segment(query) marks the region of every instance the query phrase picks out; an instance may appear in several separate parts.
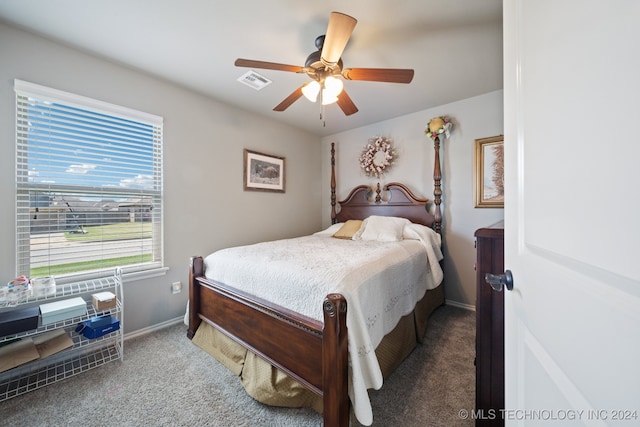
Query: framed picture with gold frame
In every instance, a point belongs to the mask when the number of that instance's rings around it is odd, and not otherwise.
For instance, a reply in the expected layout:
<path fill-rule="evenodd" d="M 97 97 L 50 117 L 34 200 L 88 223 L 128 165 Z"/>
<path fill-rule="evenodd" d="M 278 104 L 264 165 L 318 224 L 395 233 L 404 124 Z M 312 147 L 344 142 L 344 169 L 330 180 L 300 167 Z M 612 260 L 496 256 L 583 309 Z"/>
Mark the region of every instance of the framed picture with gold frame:
<path fill-rule="evenodd" d="M 502 134 L 498 136 L 478 139 L 474 140 L 474 204 L 476 208 L 504 208 L 504 138 Z"/>

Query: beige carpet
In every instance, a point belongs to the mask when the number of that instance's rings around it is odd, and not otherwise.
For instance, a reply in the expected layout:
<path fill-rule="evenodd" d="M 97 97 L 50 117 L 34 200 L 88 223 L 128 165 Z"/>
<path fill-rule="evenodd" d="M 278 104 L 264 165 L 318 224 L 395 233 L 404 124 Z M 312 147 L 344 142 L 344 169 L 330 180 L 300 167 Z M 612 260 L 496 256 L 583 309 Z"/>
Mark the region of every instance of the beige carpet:
<path fill-rule="evenodd" d="M 0 403 L 0 425 L 21 426 L 322 426 L 321 416 L 311 410 L 269 407 L 255 401 L 246 394 L 237 377 L 186 338 L 186 326 L 179 324 L 142 337 L 126 341 L 124 362 L 115 362 L 21 396 Z M 427 343 L 419 346 L 387 381 L 381 390 L 371 392 L 375 426 L 473 426 L 473 421 L 460 419 L 460 410 L 472 411 L 474 404 L 475 369 L 474 365 L 475 313 L 445 305 L 433 314 L 427 334 Z"/>

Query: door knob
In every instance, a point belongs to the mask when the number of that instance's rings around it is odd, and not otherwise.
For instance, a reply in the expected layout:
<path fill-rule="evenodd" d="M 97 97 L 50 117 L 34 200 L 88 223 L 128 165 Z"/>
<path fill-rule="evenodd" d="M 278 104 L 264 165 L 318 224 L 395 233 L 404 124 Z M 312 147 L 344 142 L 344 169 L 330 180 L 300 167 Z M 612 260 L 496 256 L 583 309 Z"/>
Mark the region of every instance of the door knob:
<path fill-rule="evenodd" d="M 506 270 L 504 274 L 496 275 L 488 273 L 485 276 L 485 280 L 492 288 L 494 290 L 498 292 L 502 291 L 503 287 L 506 287 L 508 291 L 513 289 L 513 278 L 512 274 L 510 270 Z"/>

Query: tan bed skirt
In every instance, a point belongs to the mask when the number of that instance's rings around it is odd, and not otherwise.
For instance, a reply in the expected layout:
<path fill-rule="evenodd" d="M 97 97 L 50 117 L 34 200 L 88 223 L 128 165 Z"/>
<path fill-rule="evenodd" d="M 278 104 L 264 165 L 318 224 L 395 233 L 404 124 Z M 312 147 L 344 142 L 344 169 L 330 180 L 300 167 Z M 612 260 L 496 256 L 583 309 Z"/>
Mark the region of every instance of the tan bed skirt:
<path fill-rule="evenodd" d="M 214 357 L 241 378 L 241 382 L 249 395 L 262 403 L 274 406 L 295 407 L 310 407 L 322 414 L 322 399 L 270 364 L 217 330 L 206 322 L 201 322 L 193 339 L 194 343 Z M 390 375 L 422 340 L 425 334 L 429 316 L 438 307 L 444 303 L 443 285 L 429 291 L 410 314 L 402 318 L 396 327 L 385 337 L 375 351 L 385 379 Z"/>

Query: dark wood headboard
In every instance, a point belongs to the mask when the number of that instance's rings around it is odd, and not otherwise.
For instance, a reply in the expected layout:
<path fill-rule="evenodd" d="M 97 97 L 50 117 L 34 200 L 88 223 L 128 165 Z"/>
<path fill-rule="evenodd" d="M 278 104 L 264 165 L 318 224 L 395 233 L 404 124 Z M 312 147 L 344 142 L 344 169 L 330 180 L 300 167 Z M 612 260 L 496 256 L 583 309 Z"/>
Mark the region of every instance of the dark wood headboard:
<path fill-rule="evenodd" d="M 434 168 L 434 187 L 435 203 L 434 215 L 429 212 L 427 206 L 431 200 L 415 196 L 405 185 L 396 182 L 387 184 L 381 187 L 379 182 L 374 190 L 367 185 L 361 185 L 353 189 L 349 195 L 343 200 L 338 202 L 340 209 L 338 213 L 336 210 L 335 153 L 334 143 L 331 144 L 331 203 L 332 207 L 331 214 L 332 223 L 343 222 L 352 219 L 363 219 L 372 215 L 404 217 L 415 223 L 422 224 L 433 228 L 439 234 L 441 230 L 440 196 L 440 180 L 439 141 L 436 137 L 436 152 Z"/>
<path fill-rule="evenodd" d="M 412 222 L 432 227 L 436 218 L 425 209 L 430 200 L 418 198 L 405 186 L 399 183 L 391 183 L 386 185 L 381 189 L 379 183 L 375 191 L 365 185 L 355 187 L 345 200 L 339 202 L 340 210 L 335 217 L 335 222 L 344 222 L 350 219 L 363 219 L 371 215 L 404 217 Z"/>

